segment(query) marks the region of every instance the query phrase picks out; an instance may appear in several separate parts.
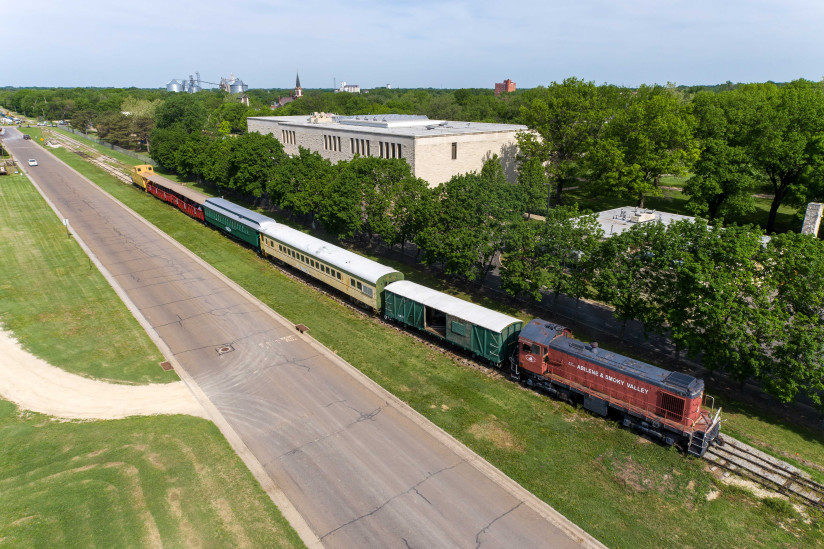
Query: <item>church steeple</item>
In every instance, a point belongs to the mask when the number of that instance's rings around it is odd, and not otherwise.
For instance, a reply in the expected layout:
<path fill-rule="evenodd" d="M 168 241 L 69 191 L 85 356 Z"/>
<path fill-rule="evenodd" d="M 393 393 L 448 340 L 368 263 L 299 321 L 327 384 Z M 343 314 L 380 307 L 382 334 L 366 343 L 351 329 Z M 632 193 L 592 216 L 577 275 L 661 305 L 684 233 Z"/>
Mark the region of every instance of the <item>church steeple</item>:
<path fill-rule="evenodd" d="M 300 73 L 296 73 L 296 80 L 295 93 L 295 97 L 296 99 L 302 97 L 302 88 L 300 83 L 299 74 Z"/>

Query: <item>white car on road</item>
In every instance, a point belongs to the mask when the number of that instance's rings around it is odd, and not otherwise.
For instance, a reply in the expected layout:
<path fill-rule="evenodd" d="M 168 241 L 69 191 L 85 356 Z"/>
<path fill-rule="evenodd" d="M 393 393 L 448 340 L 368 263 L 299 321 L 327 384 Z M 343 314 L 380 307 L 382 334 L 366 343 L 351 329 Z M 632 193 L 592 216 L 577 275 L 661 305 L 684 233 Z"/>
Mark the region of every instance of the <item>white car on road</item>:
<path fill-rule="evenodd" d="M 29 166 L 38 166 L 38 163 L 36 159 L 29 159 L 28 162 Z"/>

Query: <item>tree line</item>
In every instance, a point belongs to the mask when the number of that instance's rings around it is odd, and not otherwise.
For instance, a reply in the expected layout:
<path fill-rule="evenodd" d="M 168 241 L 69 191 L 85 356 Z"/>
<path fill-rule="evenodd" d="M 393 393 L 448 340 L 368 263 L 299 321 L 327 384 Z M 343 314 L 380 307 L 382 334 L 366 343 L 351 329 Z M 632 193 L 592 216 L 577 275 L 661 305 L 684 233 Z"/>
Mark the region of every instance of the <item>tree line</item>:
<path fill-rule="evenodd" d="M 155 112 L 159 105 L 169 103 L 165 110 L 197 109 L 203 133 L 220 136 L 245 134 L 247 116 L 308 114 L 319 110 L 343 115 L 393 113 L 425 114 L 434 119 L 519 123 L 532 129 L 520 137 L 522 185 L 530 187 L 530 211 L 543 211 L 546 203 L 563 204 L 568 187 L 577 187 L 579 195 L 622 198 L 643 206 L 647 197 L 662 195 L 661 179 L 665 174 L 690 176 L 684 189 L 690 211 L 718 223 L 731 218 L 743 219 L 755 212 L 754 194 L 761 193 L 772 198 L 765 230 L 773 233 L 777 214 L 782 204 L 802 208 L 807 202 L 824 200 L 824 94 L 822 84 L 801 80 L 783 84 L 724 84 L 716 86 L 645 86 L 629 88 L 570 79 L 495 97 L 491 89 L 378 89 L 356 94 L 307 89 L 303 97 L 273 112 L 268 106 L 290 90 L 248 90 L 249 107 L 239 103 L 239 96 L 213 89 L 193 94 L 173 94 L 160 90 L 88 88 L 60 89 L 0 89 L 0 105 L 29 116 L 70 120 L 76 130 L 94 128 L 102 139 L 137 150 L 150 150 L 151 133 L 158 121 Z"/>

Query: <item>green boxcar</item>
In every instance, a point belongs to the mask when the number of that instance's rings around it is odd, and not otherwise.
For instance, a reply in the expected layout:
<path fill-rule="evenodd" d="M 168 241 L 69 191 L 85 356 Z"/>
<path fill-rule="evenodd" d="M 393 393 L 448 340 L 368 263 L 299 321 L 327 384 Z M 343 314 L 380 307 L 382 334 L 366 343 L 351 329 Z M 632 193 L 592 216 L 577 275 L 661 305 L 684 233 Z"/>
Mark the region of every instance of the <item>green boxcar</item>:
<path fill-rule="evenodd" d="M 409 281 L 398 281 L 387 285 L 384 292 L 384 315 L 388 318 L 419 330 L 431 333 L 473 353 L 480 358 L 494 364 L 499 364 L 513 354 L 522 325 L 520 320 Z"/>
<path fill-rule="evenodd" d="M 260 253 L 260 232 L 261 226 L 267 223 L 276 223 L 273 219 L 239 206 L 221 198 L 209 198 L 203 204 L 205 222 L 215 227 L 233 237 L 247 243 Z"/>

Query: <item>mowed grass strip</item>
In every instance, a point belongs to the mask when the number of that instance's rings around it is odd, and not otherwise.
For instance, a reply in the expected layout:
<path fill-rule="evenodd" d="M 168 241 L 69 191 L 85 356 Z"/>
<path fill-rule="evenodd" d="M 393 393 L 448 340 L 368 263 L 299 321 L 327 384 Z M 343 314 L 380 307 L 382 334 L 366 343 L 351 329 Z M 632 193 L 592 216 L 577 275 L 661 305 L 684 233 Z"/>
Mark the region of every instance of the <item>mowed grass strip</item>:
<path fill-rule="evenodd" d="M 123 184 L 71 154 L 58 150 L 58 155 L 102 187 L 293 322 L 306 324 L 314 337 L 472 449 L 610 547 L 668 547 L 674 543 L 688 547 L 824 547 L 820 515 L 802 515 L 786 504 L 760 499 L 743 490 L 716 481 L 706 470 L 706 461 L 687 458 L 675 450 L 660 447 L 608 421 L 550 399 L 482 371 L 459 366 L 451 358 L 370 317 L 358 314 L 278 272 L 268 261 L 134 187 Z"/>
<path fill-rule="evenodd" d="M 38 414 L 22 413 L 12 404 L 0 399 L 0 439 L 4 448 L 0 455 L 0 547 L 118 548 L 123 547 L 303 547 L 301 541 L 211 421 L 183 416 L 159 416 L 95 422 L 56 422 Z"/>
<path fill-rule="evenodd" d="M 164 372 L 158 363 L 164 358 L 142 328 L 75 240 L 67 236 L 67 230 L 25 176 L 16 175 L 0 178 L 0 317 L 0 322 L 15 335 L 25 349 L 53 365 L 84 376 L 120 383 L 152 383 L 178 381 L 174 371 Z"/>

